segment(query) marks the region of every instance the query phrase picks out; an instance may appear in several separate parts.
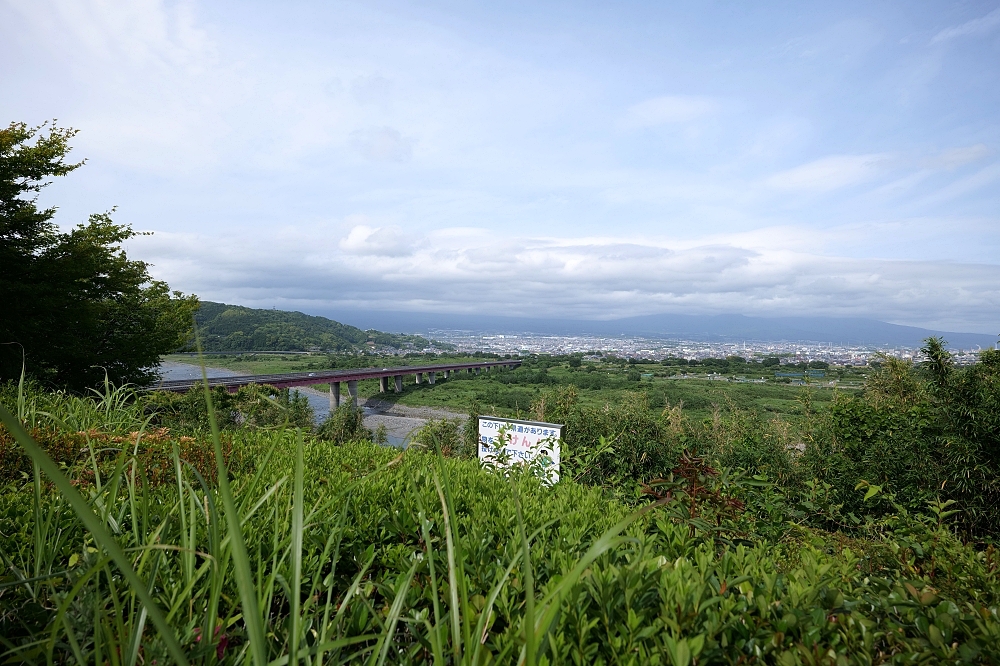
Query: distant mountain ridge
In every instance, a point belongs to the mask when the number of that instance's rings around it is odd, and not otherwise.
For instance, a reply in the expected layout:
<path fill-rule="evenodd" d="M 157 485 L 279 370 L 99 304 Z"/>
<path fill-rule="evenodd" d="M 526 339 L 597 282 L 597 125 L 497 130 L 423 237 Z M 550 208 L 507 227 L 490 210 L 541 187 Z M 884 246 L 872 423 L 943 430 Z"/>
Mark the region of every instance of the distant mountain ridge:
<path fill-rule="evenodd" d="M 928 336 L 941 336 L 954 348 L 969 349 L 992 347 L 999 338 L 986 334 L 938 331 L 862 318 L 808 317 L 780 317 L 770 318 L 739 315 L 700 315 L 662 314 L 607 320 L 542 319 L 485 315 L 468 315 L 375 311 L 337 311 L 338 318 L 385 330 L 406 331 L 460 330 L 504 334 L 531 333 L 543 335 L 587 335 L 610 336 L 626 335 L 712 341 L 789 341 L 838 344 L 919 347 Z"/>
<path fill-rule="evenodd" d="M 257 309 L 202 300 L 195 317 L 204 350 L 241 352 L 258 351 L 301 351 L 316 350 L 345 352 L 376 348 L 402 350 L 424 350 L 433 344 L 422 336 L 388 333 L 375 330 L 365 330 L 323 317 L 292 311 Z"/>

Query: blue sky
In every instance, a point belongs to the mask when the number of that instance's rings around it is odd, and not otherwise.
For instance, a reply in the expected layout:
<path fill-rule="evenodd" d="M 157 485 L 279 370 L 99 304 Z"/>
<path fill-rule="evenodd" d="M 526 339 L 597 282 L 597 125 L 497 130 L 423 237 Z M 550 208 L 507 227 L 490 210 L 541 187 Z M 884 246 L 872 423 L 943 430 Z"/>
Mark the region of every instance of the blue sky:
<path fill-rule="evenodd" d="M 665 312 L 859 316 L 947 330 L 1000 332 L 1000 2 L 775 3 L 459 3 L 209 2 L 0 0 L 0 109 L 4 117 L 36 124 L 51 118 L 79 129 L 75 152 L 88 165 L 47 189 L 42 201 L 60 205 L 59 222 L 68 226 L 116 205 L 115 219 L 155 233 L 130 243 L 129 253 L 152 263 L 154 276 L 206 299 L 322 312 L 369 307 L 378 309 L 603 318 Z"/>

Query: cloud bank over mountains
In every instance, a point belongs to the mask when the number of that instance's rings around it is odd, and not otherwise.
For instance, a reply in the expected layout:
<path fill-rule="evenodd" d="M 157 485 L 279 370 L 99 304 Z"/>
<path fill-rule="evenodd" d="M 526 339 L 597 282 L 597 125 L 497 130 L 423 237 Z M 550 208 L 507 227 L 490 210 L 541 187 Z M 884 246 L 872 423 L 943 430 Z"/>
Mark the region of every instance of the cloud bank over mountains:
<path fill-rule="evenodd" d="M 823 313 L 828 316 L 853 316 L 860 312 L 873 312 L 885 320 L 908 321 L 914 311 L 933 311 L 935 316 L 922 319 L 928 326 L 948 330 L 976 330 L 984 308 L 995 308 L 995 286 L 1000 280 L 1000 266 L 987 264 L 954 265 L 950 262 L 829 257 L 767 244 L 700 243 L 654 243 L 650 239 L 513 237 L 474 229 L 445 229 L 397 243 L 401 230 L 356 226 L 343 239 L 318 240 L 312 228 L 284 228 L 263 244 L 251 239 L 230 243 L 222 251 L 209 236 L 160 234 L 140 241 L 162 276 L 191 279 L 212 287 L 202 293 L 208 300 L 229 297 L 252 306 L 274 306 L 312 311 L 364 308 L 501 315 L 534 318 L 608 319 L 662 312 L 701 314 L 734 312 L 768 316 Z"/>
<path fill-rule="evenodd" d="M 116 219 L 156 233 L 131 242 L 129 251 L 153 264 L 153 275 L 211 300 L 327 312 L 341 306 L 396 310 L 605 318 L 666 312 L 860 316 L 937 329 L 995 333 L 1000 327 L 1000 11 L 993 2 L 920 8 L 904 2 L 840 4 L 793 16 L 778 6 L 677 8 L 642 3 L 621 7 L 582 2 L 571 15 L 543 4 L 460 8 L 432 3 L 246 3 L 158 0 L 14 0 L 0 6 L 0 55 L 6 63 L 0 109 L 7 119 L 39 123 L 52 117 L 81 130 L 73 145 L 88 165 L 44 191 L 41 203 L 58 205 L 65 227 L 117 204 Z"/>

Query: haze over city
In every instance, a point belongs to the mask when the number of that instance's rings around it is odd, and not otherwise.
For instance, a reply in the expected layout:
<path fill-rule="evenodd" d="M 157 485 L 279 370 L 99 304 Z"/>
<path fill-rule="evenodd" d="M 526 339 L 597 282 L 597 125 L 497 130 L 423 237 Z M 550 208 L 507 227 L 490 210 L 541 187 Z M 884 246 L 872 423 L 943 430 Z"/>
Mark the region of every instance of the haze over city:
<path fill-rule="evenodd" d="M 0 4 L 3 116 L 37 125 L 51 118 L 79 130 L 72 154 L 88 166 L 43 191 L 41 203 L 60 206 L 56 221 L 65 229 L 115 205 L 115 220 L 154 233 L 129 242 L 129 255 L 152 263 L 152 276 L 208 300 L 325 314 L 361 310 L 597 320 L 660 313 L 862 317 L 940 330 L 996 334 L 1000 329 L 1000 121 L 1000 6 L 997 2 L 777 3 L 606 3 L 102 2 L 46 0 Z"/>

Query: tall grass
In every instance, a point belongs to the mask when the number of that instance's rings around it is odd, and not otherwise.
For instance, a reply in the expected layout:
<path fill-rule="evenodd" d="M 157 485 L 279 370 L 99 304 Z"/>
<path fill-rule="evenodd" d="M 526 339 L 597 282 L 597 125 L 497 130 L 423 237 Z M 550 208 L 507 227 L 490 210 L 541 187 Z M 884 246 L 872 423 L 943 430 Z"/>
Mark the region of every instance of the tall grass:
<path fill-rule="evenodd" d="M 448 468 L 439 451 L 430 468 L 443 520 L 441 532 L 446 543 L 447 595 L 435 573 L 434 524 L 425 508 L 420 511 L 425 558 L 416 558 L 394 586 L 380 591 L 391 604 L 384 618 L 359 591 L 372 556 L 346 588 L 338 590 L 335 579 L 351 491 L 366 482 L 367 474 L 306 503 L 304 445 L 302 430 L 271 433 L 253 474 L 234 483 L 229 476 L 206 380 L 205 393 L 218 476 L 206 480 L 172 449 L 176 483 L 170 490 L 150 488 L 137 454 L 147 422 L 129 390 L 107 386 L 93 400 L 58 393 L 54 398 L 25 400 L 21 386 L 16 416 L 0 404 L 0 420 L 37 466 L 31 498 L 33 549 L 2 554 L 14 579 L 0 584 L 0 590 L 16 589 L 22 598 L 38 604 L 59 600 L 54 617 L 34 627 L 21 621 L 22 635 L 2 638 L 8 659 L 34 660 L 134 664 L 165 655 L 177 663 L 227 661 L 259 664 L 344 663 L 364 657 L 380 665 L 399 650 L 395 639 L 413 579 L 425 560 L 431 571 L 430 595 L 435 601 L 434 621 L 422 621 L 434 645 L 435 663 L 446 663 L 445 645 L 450 644 L 452 663 L 481 663 L 484 633 L 495 601 L 519 561 L 525 563 L 524 578 L 531 581 L 530 544 L 519 512 L 520 548 L 490 592 L 490 599 L 473 630 L 467 580 L 467 563 L 458 536 Z M 104 476 L 91 453 L 94 484 L 82 491 L 30 436 L 23 426 L 40 424 L 43 418 L 69 431 L 137 429 L 133 450 L 120 449 L 112 474 Z M 522 631 L 527 649 L 520 662 L 538 664 L 536 646 L 552 625 L 536 625 L 530 610 Z M 613 537 L 635 518 L 618 523 L 584 555 L 586 563 L 617 543 Z M 314 528 L 327 529 L 321 557 L 304 550 L 303 537 Z M 291 474 L 274 475 L 275 464 L 289 444 L 294 452 Z M 271 527 L 270 543 L 258 537 L 248 549 L 247 527 L 260 524 Z M 558 589 L 540 604 L 546 613 L 562 600 Z M 577 581 L 583 568 L 568 572 L 562 587 Z M 442 617 L 438 597 L 448 598 L 447 622 Z M 526 587 L 528 608 L 534 607 L 534 589 Z M 329 515 L 340 516 L 334 525 L 319 525 Z M 325 586 L 325 605 L 318 608 L 319 594 Z M 417 489 L 412 488 L 418 505 L 424 505 Z"/>
<path fill-rule="evenodd" d="M 215 476 L 206 476 L 182 457 L 179 441 L 172 447 L 170 483 L 154 483 L 143 464 L 145 416 L 133 397 L 110 387 L 94 398 L 20 395 L 18 415 L 0 404 L 0 420 L 36 464 L 33 477 L 0 490 L 0 553 L 5 571 L 0 582 L 0 659 L 6 662 L 119 664 L 184 663 L 322 664 L 655 663 L 680 665 L 765 661 L 771 663 L 988 663 L 1000 660 L 1000 585 L 996 554 L 966 549 L 938 522 L 899 515 L 896 523 L 879 525 L 892 539 L 863 541 L 787 525 L 790 515 L 765 511 L 777 489 L 751 486 L 760 492 L 739 516 L 719 486 L 701 468 L 692 473 L 693 485 L 670 479 L 661 501 L 636 510 L 592 488 L 565 481 L 550 488 L 522 470 L 496 475 L 471 461 L 445 457 L 438 448 L 400 452 L 363 441 L 336 446 L 297 429 L 236 430 L 229 445 L 252 456 L 254 464 L 230 473 L 217 422 L 210 426 Z M 25 425 L 130 433 L 109 462 L 93 454 L 82 457 L 84 469 L 60 466 L 28 435 Z M 761 538 L 764 519 L 779 523 L 790 537 L 778 542 Z M 208 414 L 214 414 L 211 392 L 205 392 Z"/>
<path fill-rule="evenodd" d="M 141 429 L 148 426 L 149 420 L 145 414 L 142 402 L 135 399 L 136 393 L 128 386 L 115 386 L 106 379 L 100 389 L 92 389 L 85 395 L 77 395 L 67 391 L 45 391 L 22 375 L 18 384 L 0 386 L 0 403 L 14 406 L 18 421 L 28 430 L 35 428 L 54 425 L 71 432 L 98 430 L 105 433 L 118 434 Z"/>

